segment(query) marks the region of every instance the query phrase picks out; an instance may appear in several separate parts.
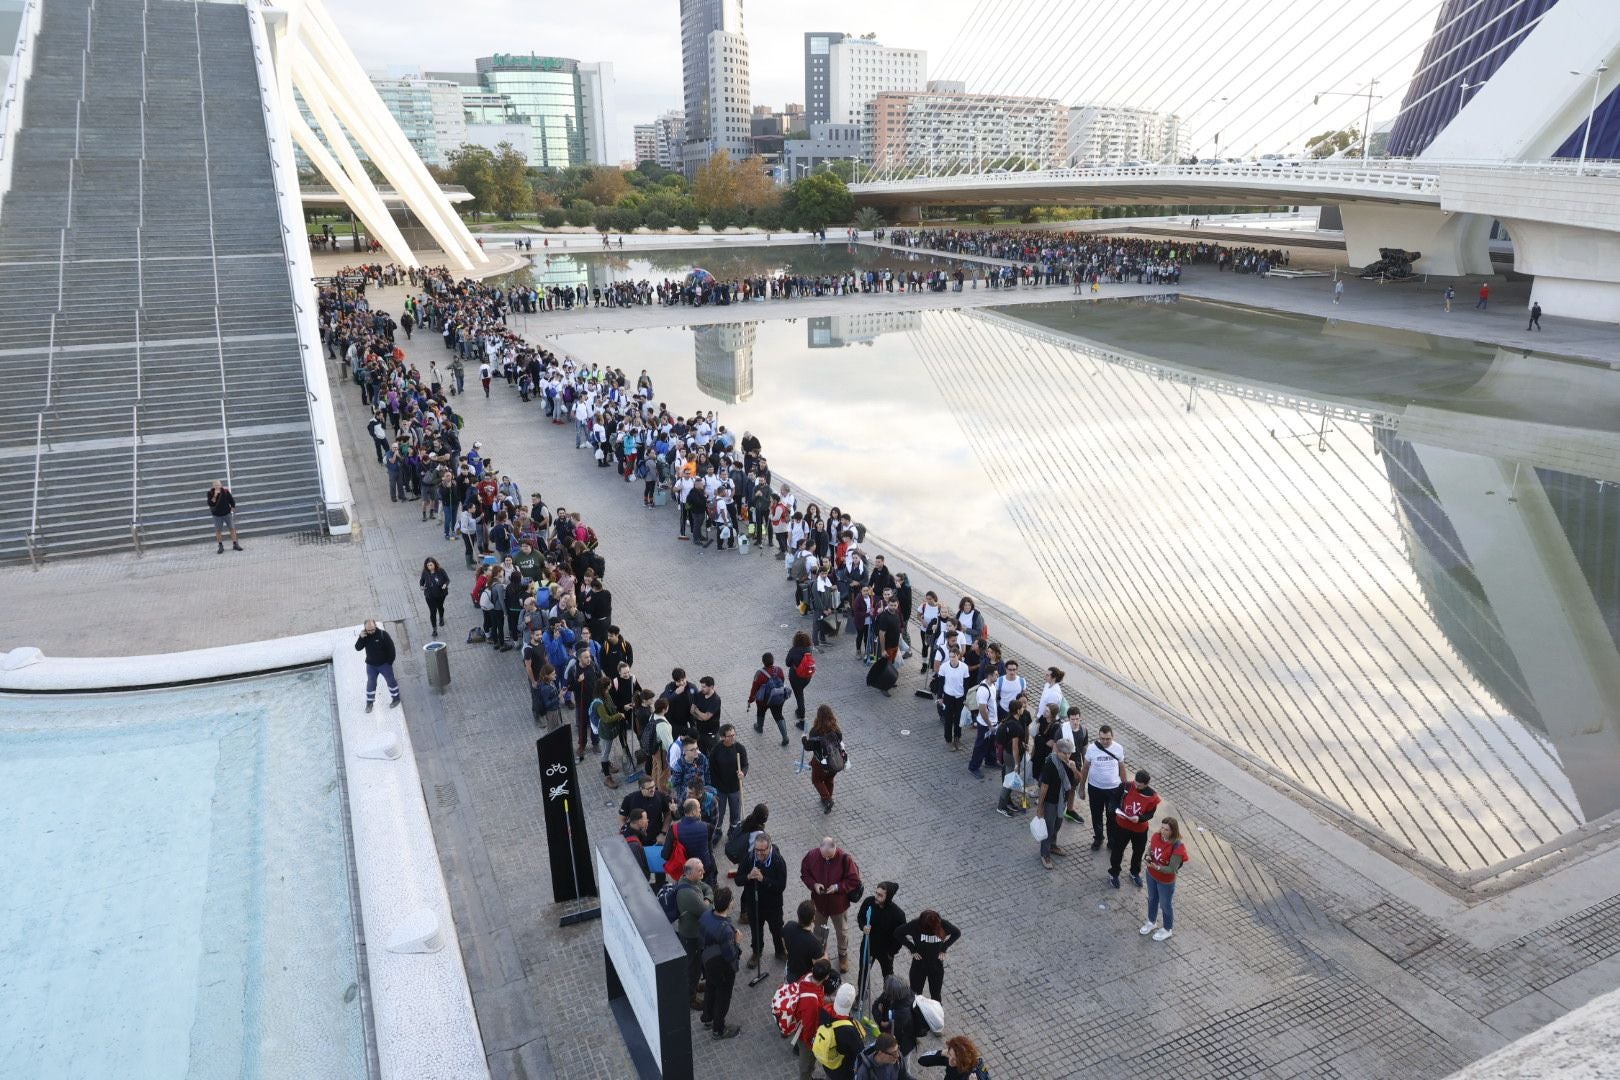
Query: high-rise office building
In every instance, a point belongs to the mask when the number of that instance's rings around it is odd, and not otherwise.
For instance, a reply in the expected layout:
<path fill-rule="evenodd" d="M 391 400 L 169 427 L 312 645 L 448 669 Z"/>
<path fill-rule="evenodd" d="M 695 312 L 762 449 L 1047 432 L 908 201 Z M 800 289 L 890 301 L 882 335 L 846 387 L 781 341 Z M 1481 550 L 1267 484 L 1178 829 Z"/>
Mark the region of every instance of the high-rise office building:
<path fill-rule="evenodd" d="M 828 82 L 828 100 L 829 118 L 834 123 L 859 123 L 864 120 L 866 107 L 879 93 L 922 91 L 927 86 L 926 53 L 922 50 L 886 47 L 873 38 L 846 37 L 829 47 Z"/>
<path fill-rule="evenodd" d="M 804 95 L 805 117 L 807 123 L 824 123 L 830 120 L 830 106 L 829 87 L 831 48 L 847 36 L 840 32 L 809 32 L 804 35 L 805 50 L 804 57 Z"/>
<path fill-rule="evenodd" d="M 1141 108 L 1100 104 L 1082 104 L 1069 108 L 1064 161 L 1070 165 L 1121 165 L 1133 162 L 1148 164 L 1178 162 L 1185 154 L 1185 132 L 1179 117 Z"/>
<path fill-rule="evenodd" d="M 424 162 L 441 166 L 447 164 L 449 154 L 468 141 L 460 87 L 454 82 L 412 75 L 396 78 L 387 78 L 373 75 L 371 80 L 385 106 L 398 123 L 402 132 Z"/>
<path fill-rule="evenodd" d="M 514 116 L 526 118 L 530 131 L 529 165 L 556 168 L 611 161 L 609 142 L 613 119 L 612 64 L 583 64 L 575 59 L 528 54 L 498 54 L 476 59 L 476 90 L 466 85 L 466 75 L 448 76 L 462 85 L 470 121 L 476 113 L 479 122 L 511 123 Z"/>
<path fill-rule="evenodd" d="M 633 149 L 634 157 L 637 163 L 648 161 L 657 162 L 658 125 L 655 123 L 635 124 L 633 130 Z"/>
<path fill-rule="evenodd" d="M 919 164 L 932 170 L 955 165 L 973 169 L 1051 168 L 1062 164 L 1069 111 L 1059 100 L 1018 96 L 927 91 L 918 93 L 880 92 L 866 108 L 864 158 L 879 170 Z"/>
<path fill-rule="evenodd" d="M 751 94 L 748 45 L 743 30 L 743 0 L 681 0 L 683 79 L 686 128 L 682 167 L 689 177 L 715 153 L 724 149 L 735 158 L 746 157 L 750 150 Z"/>

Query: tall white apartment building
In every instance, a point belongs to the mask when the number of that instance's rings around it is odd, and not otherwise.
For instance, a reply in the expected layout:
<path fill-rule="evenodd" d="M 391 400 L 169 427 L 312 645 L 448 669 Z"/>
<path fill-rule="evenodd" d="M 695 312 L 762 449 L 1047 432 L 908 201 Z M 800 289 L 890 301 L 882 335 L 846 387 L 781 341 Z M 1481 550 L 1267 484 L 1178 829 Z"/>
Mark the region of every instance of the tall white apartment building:
<path fill-rule="evenodd" d="M 1101 104 L 1084 104 L 1070 107 L 1064 158 L 1069 165 L 1122 165 L 1133 161 L 1147 164 L 1176 162 L 1186 154 L 1185 134 L 1180 117 L 1141 108 Z"/>
<path fill-rule="evenodd" d="M 828 45 L 828 121 L 841 124 L 860 124 L 865 120 L 866 108 L 880 92 L 924 91 L 927 84 L 927 59 L 925 50 L 888 47 L 871 38 L 845 37 Z"/>

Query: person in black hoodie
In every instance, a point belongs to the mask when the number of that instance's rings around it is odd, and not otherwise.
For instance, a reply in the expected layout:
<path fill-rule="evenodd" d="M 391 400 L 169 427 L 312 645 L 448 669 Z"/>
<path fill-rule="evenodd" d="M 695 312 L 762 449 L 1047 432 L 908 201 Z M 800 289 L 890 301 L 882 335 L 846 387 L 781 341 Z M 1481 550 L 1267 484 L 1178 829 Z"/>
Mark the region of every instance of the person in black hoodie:
<path fill-rule="evenodd" d="M 424 562 L 419 580 L 430 615 L 431 632 L 435 634 L 444 626 L 445 620 L 444 607 L 450 587 L 448 576 L 436 559 L 429 557 Z"/>
<path fill-rule="evenodd" d="M 877 962 L 885 979 L 894 974 L 894 958 L 901 946 L 899 934 L 906 922 L 905 914 L 894 901 L 899 886 L 894 882 L 884 881 L 877 884 L 873 894 L 862 902 L 857 914 L 857 925 L 861 931 L 866 949 L 866 963 L 861 975 L 864 979 L 872 960 Z"/>
<path fill-rule="evenodd" d="M 787 880 L 786 862 L 766 832 L 755 833 L 751 850 L 737 869 L 736 878 L 742 889 L 743 910 L 747 914 L 751 931 L 751 954 L 747 966 L 754 970 L 760 966 L 765 930 L 769 927 L 777 959 L 784 959 L 787 955 L 783 934 L 783 901 Z"/>
<path fill-rule="evenodd" d="M 921 994 L 926 983 L 931 998 L 939 1001 L 943 977 L 943 955 L 961 936 L 960 930 L 932 909 L 926 909 L 915 919 L 904 925 L 898 936 L 899 943 L 911 951 L 913 957 L 909 974 L 910 987 L 914 994 Z"/>
<path fill-rule="evenodd" d="M 892 976 L 885 980 L 883 992 L 872 1002 L 871 1015 L 882 1033 L 892 1035 L 898 1042 L 902 1058 L 909 1060 L 921 1036 L 929 1031 L 926 1020 L 916 1005 L 916 995 L 899 976 Z"/>
<path fill-rule="evenodd" d="M 365 711 L 369 713 L 373 710 L 378 675 L 382 676 L 391 694 L 390 707 L 397 707 L 400 703 L 400 691 L 392 666 L 396 656 L 396 651 L 390 635 L 378 626 L 374 619 L 367 619 L 354 647 L 355 651 L 364 651 L 367 677 Z"/>

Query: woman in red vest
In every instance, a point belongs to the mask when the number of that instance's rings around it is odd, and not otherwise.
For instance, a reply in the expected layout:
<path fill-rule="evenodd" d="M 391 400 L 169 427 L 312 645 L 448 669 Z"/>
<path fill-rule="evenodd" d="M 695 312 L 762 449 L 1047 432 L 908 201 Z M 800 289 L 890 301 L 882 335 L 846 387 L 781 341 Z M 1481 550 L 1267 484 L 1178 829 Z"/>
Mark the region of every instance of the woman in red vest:
<path fill-rule="evenodd" d="M 1144 883 L 1141 873 L 1143 854 L 1148 838 L 1151 821 L 1161 801 L 1156 791 L 1149 786 L 1150 776 L 1145 770 L 1137 770 L 1133 783 L 1127 784 L 1119 805 L 1115 811 L 1115 827 L 1110 834 L 1110 885 L 1116 889 L 1120 887 L 1120 874 L 1126 845 L 1131 849 L 1130 873 L 1133 884 L 1141 888 Z"/>
<path fill-rule="evenodd" d="M 1143 936 L 1151 935 L 1154 941 L 1165 941 L 1173 935 L 1173 898 L 1178 872 L 1190 858 L 1186 845 L 1182 842 L 1179 823 L 1174 817 L 1166 817 L 1149 843 L 1147 869 L 1148 908 L 1146 921 L 1138 931 Z M 1163 907 L 1163 929 L 1155 929 L 1159 909 Z"/>

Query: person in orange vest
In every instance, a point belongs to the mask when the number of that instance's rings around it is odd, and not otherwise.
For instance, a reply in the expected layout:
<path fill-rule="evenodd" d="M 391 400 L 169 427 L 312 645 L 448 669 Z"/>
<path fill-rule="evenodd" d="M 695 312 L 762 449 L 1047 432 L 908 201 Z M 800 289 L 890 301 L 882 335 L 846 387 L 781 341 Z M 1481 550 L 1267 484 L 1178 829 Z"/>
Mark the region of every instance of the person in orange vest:
<path fill-rule="evenodd" d="M 1152 838 L 1148 851 L 1148 898 L 1147 921 L 1138 929 L 1142 936 L 1151 935 L 1154 941 L 1165 941 L 1173 936 L 1173 900 L 1178 872 L 1190 858 L 1187 848 L 1181 838 L 1179 823 L 1174 817 L 1166 817 Z M 1161 906 L 1163 911 L 1163 929 L 1154 929 Z"/>

